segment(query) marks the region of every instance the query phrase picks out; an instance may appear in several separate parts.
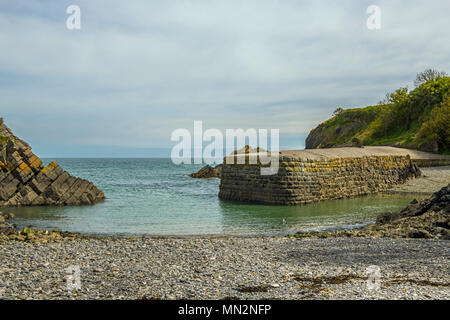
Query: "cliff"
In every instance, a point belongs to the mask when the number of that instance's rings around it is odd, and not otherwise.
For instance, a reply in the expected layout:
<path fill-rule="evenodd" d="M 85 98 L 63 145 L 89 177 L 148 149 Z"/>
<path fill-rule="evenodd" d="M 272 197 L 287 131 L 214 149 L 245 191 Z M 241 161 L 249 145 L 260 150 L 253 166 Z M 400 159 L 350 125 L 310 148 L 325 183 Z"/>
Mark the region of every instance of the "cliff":
<path fill-rule="evenodd" d="M 332 118 L 322 123 L 311 131 L 306 140 L 306 149 L 327 148 L 349 146 L 347 147 L 385 145 L 399 147 L 444 154 L 450 154 L 450 77 L 441 76 L 429 80 L 419 85 L 411 91 L 406 88 L 401 88 L 392 93 L 387 95 L 386 99 L 377 105 L 363 108 L 349 109 L 336 108 Z"/>
<path fill-rule="evenodd" d="M 3 119 L 0 118 L 0 207 L 5 206 L 57 205 L 77 205 L 94 204 L 104 199 L 104 193 L 97 188 L 94 184 L 86 180 L 74 177 L 65 171 L 55 162 L 50 163 L 48 166 L 44 167 L 40 158 L 33 154 L 30 147 L 27 143 L 15 136 L 7 126 L 3 123 Z"/>

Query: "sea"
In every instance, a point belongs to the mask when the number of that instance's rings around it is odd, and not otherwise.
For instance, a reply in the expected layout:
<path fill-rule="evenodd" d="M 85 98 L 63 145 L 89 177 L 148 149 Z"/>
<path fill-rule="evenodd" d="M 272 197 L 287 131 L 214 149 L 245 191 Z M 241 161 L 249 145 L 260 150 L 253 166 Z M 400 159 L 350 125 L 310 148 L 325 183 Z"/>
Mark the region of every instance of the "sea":
<path fill-rule="evenodd" d="M 207 179 L 193 179 L 187 175 L 200 169 L 203 165 L 174 165 L 170 159 L 154 158 L 145 159 L 139 158 L 127 159 L 107 158 L 109 159 L 62 158 L 60 159 L 43 159 L 44 163 L 55 161 L 71 174 L 91 181 L 104 191 L 106 198 L 104 202 L 92 206 L 34 207 L 8 208 L 7 210 L 16 214 L 15 224 L 20 228 L 32 226 L 41 229 L 54 229 L 98 235 L 243 235 L 247 236 L 272 235 L 287 235 L 296 233 L 359 227 L 374 221 L 379 213 L 399 211 L 415 198 L 411 195 L 383 195 L 367 196 L 350 199 L 333 200 L 298 206 L 278 206 L 251 204 L 219 200 L 218 195 L 220 180 L 215 178 Z"/>

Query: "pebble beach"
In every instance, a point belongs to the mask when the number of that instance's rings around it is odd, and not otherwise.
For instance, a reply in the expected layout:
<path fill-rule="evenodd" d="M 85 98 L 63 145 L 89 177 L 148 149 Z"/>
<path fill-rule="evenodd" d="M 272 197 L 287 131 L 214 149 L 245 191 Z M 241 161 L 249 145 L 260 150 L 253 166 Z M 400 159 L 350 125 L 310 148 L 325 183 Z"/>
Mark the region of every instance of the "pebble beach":
<path fill-rule="evenodd" d="M 132 238 L 85 238 L 74 240 L 56 240 L 48 243 L 17 241 L 7 241 L 0 244 L 0 298 L 7 299 L 267 299 L 450 299 L 449 269 L 450 245 L 448 241 L 426 240 L 351 238 L 299 239 L 290 238 L 206 237 L 169 238 L 136 237 Z M 69 290 L 67 284 L 67 267 L 79 266 L 80 272 L 80 288 Z M 379 268 L 379 277 L 374 279 L 369 267 Z M 369 276 L 372 280 L 372 286 L 368 285 Z"/>

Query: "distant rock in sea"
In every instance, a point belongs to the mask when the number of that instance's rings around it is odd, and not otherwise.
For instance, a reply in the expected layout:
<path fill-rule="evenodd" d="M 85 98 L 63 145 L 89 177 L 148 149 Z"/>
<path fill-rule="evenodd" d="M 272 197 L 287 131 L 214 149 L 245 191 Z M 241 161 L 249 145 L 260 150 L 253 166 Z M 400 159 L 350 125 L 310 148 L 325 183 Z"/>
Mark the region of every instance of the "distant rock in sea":
<path fill-rule="evenodd" d="M 33 154 L 30 147 L 27 143 L 15 136 L 7 126 L 3 123 L 3 119 L 0 118 L 0 207 L 14 206 L 49 205 L 83 205 L 94 204 L 104 199 L 104 193 L 89 181 L 71 176 L 70 174 L 66 172 L 55 162 L 51 162 L 48 166 L 44 167 L 40 158 Z"/>
<path fill-rule="evenodd" d="M 189 176 L 193 178 L 220 178 L 222 173 L 222 164 L 220 164 L 215 167 L 213 167 L 209 165 L 207 165 L 198 171 L 198 172 L 190 174 Z"/>
<path fill-rule="evenodd" d="M 222 164 L 220 164 L 215 167 L 208 165 L 205 166 L 198 171 L 189 175 L 190 177 L 195 178 L 221 178 L 222 172 Z M 250 154 L 254 153 L 265 152 L 266 150 L 262 148 L 258 147 L 257 148 L 253 148 L 248 145 L 247 145 L 242 148 L 238 150 L 233 151 L 230 155 L 235 155 Z"/>

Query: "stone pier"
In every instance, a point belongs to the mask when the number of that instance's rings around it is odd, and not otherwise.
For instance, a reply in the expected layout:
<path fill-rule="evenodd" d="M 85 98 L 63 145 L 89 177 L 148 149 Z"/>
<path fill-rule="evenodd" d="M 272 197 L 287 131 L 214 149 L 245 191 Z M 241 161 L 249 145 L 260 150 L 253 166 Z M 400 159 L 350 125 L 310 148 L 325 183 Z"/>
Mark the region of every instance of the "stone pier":
<path fill-rule="evenodd" d="M 225 200 L 234 200 L 255 203 L 279 205 L 294 205 L 303 204 L 326 200 L 346 198 L 372 194 L 384 191 L 403 183 L 410 179 L 420 176 L 418 166 L 429 165 L 441 165 L 450 164 L 450 157 L 431 154 L 405 149 L 389 147 L 366 147 L 362 148 L 342 148 L 282 151 L 279 156 L 279 169 L 277 174 L 268 176 L 260 175 L 261 164 L 235 164 L 225 163 L 223 167 L 219 194 L 219 198 Z"/>

